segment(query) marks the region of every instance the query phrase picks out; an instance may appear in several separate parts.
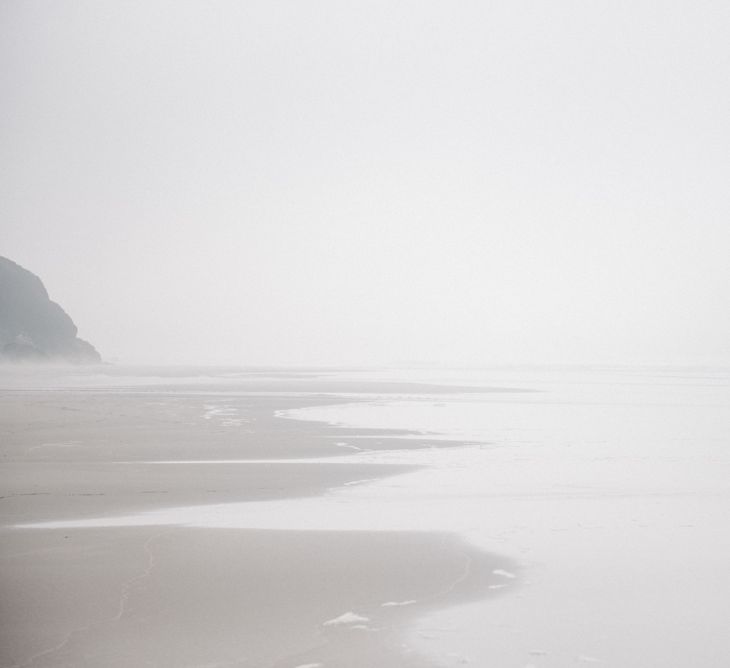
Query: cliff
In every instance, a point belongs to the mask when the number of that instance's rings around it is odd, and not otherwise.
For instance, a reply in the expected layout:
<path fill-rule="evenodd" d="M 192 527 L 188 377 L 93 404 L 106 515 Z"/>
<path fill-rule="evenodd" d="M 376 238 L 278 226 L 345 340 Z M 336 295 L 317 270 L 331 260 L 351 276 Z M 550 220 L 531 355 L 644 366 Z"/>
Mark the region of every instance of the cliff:
<path fill-rule="evenodd" d="M 67 313 L 56 303 L 51 300 L 40 278 L 7 258 L 0 257 L 0 360 L 66 361 L 76 363 L 97 363 L 101 361 L 100 355 L 91 344 L 77 337 L 77 327 Z"/>

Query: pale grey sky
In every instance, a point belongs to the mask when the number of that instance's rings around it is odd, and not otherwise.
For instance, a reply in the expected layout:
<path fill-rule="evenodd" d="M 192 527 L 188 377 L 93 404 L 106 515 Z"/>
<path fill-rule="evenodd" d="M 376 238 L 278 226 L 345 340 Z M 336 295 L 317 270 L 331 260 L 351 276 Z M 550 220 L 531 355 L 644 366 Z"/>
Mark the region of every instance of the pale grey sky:
<path fill-rule="evenodd" d="M 0 3 L 0 161 L 0 252 L 35 272 L 105 357 L 125 361 L 266 364 L 365 364 L 409 360 L 461 363 L 540 362 L 730 362 L 730 187 L 730 3 L 718 1 L 357 1 L 5 0 Z"/>

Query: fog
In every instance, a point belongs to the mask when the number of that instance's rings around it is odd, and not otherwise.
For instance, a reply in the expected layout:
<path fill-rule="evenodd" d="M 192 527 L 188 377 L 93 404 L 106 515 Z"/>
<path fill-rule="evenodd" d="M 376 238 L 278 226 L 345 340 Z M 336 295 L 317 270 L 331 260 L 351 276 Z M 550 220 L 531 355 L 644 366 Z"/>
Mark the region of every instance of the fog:
<path fill-rule="evenodd" d="M 503 363 L 730 363 L 728 163 L 730 159 L 730 5 L 720 1 L 388 2 L 159 1 L 5 1 L 0 5 L 1 141 L 0 252 L 41 276 L 52 294 L 106 359 L 128 362 L 274 364 Z"/>

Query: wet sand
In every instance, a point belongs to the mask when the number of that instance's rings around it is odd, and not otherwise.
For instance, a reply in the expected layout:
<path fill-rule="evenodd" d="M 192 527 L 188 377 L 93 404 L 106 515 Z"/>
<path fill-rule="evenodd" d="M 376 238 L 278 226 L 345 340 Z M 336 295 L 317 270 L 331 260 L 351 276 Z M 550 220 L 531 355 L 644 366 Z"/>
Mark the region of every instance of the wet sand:
<path fill-rule="evenodd" d="M 411 467 L 367 464 L 293 463 L 210 463 L 192 464 L 125 462 L 57 462 L 10 463 L 0 466 L 0 489 L 4 490 L 0 500 L 4 523 L 20 524 L 79 518 L 103 517 L 147 511 L 162 507 L 182 506 L 311 496 L 352 481 L 385 477 L 409 471 Z"/>
<path fill-rule="evenodd" d="M 376 449 L 462 445 L 454 441 L 440 442 L 401 430 L 357 430 L 278 417 L 277 410 L 358 400 L 329 394 L 326 381 L 318 381 L 309 394 L 304 380 L 266 380 L 261 391 L 249 377 L 241 388 L 231 382 L 219 393 L 211 386 L 104 387 L 23 386 L 16 377 L 0 403 L 2 512 L 2 598 L 1 666 L 239 666 L 289 668 L 310 664 L 353 667 L 428 666 L 432 664 L 401 646 L 401 633 L 410 619 L 429 610 L 486 595 L 495 569 L 514 569 L 508 560 L 476 551 L 452 535 L 414 532 L 273 531 L 171 527 L 23 529 L 14 525 L 119 515 L 167 507 L 311 496 L 352 481 L 396 475 L 411 469 L 387 465 L 301 462 L 175 464 L 162 462 L 239 459 L 301 459 L 348 454 L 353 448 Z M 362 395 L 420 390 L 417 386 L 360 383 Z M 467 390 L 424 386 L 424 394 Z M 352 621 L 324 624 L 352 612 Z"/>
<path fill-rule="evenodd" d="M 467 548 L 452 535 L 407 533 L 259 531 L 151 527 L 147 528 L 3 531 L 4 665 L 43 666 L 201 666 L 216 665 L 293 667 L 314 662 L 329 666 L 430 666 L 423 657 L 403 655 L 398 632 L 412 614 L 486 593 L 494 569 L 508 567 L 505 561 Z M 356 623 L 325 624 L 348 613 L 358 616 Z M 415 600 L 417 604 L 384 606 Z"/>

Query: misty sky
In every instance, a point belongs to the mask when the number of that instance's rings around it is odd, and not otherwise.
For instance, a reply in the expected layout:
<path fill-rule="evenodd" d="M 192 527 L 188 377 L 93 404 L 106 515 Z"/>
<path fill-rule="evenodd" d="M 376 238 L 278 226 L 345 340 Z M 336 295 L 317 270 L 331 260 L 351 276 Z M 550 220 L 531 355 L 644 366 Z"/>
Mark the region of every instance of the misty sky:
<path fill-rule="evenodd" d="M 730 4 L 722 1 L 371 1 L 5 0 L 0 3 L 0 186 L 0 252 L 38 274 L 105 358 L 123 361 L 264 364 L 375 364 L 414 360 L 448 363 L 583 362 L 730 362 Z"/>

